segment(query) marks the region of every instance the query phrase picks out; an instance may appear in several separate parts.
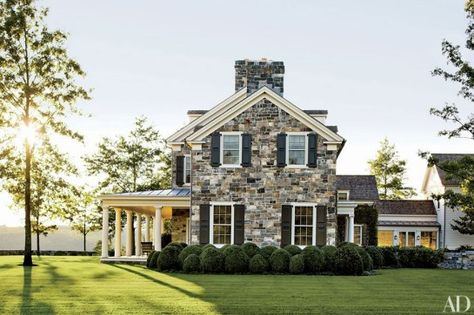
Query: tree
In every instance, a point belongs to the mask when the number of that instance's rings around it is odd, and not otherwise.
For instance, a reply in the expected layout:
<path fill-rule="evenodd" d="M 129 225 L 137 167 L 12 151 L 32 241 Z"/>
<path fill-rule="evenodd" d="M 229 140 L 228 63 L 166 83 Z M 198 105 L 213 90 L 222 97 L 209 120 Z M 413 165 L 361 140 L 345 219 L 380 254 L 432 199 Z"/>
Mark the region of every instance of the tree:
<path fill-rule="evenodd" d="M 101 218 L 98 206 L 95 201 L 95 196 L 90 192 L 85 191 L 82 195 L 79 202 L 78 208 L 78 212 L 72 220 L 71 225 L 72 229 L 77 231 L 82 234 L 83 238 L 83 249 L 85 253 L 87 250 L 87 234 L 101 229 Z"/>
<path fill-rule="evenodd" d="M 96 152 L 84 158 L 89 174 L 102 177 L 98 184 L 100 192 L 112 192 L 117 193 L 139 191 L 151 189 L 159 189 L 168 188 L 171 182 L 170 159 L 169 155 L 164 151 L 164 143 L 158 131 L 152 126 L 148 124 L 146 118 L 140 117 L 135 120 L 134 129 L 126 136 L 119 136 L 113 139 L 105 137 L 100 141 Z M 136 243 L 132 240 L 132 247 Z M 134 228 L 132 219 L 132 230 Z"/>
<path fill-rule="evenodd" d="M 32 208 L 31 183 L 32 162 L 35 156 L 35 145 L 33 141 L 33 136 L 55 134 L 81 140 L 81 136 L 66 125 L 65 120 L 71 113 L 80 113 L 75 105 L 79 99 L 89 99 L 88 91 L 76 83 L 76 79 L 85 74 L 78 63 L 69 57 L 65 46 L 67 35 L 59 30 L 50 31 L 45 22 L 48 11 L 35 5 L 34 0 L 8 0 L 0 2 L 0 107 L 4 118 L 1 127 L 5 147 L 2 151 L 2 156 L 13 150 L 19 155 L 23 156 L 22 163 L 23 175 L 17 179 L 23 181 L 25 217 L 25 248 L 23 266 L 33 266 L 31 251 L 31 218 Z M 21 151 L 12 145 L 21 129 L 27 135 L 23 140 Z"/>
<path fill-rule="evenodd" d="M 419 154 L 428 160 L 430 166 L 435 165 L 446 172 L 446 176 L 458 180 L 461 184 L 461 192 L 455 192 L 449 189 L 443 194 L 432 196 L 436 199 L 444 199 L 447 205 L 453 209 L 457 208 L 465 213 L 457 220 L 450 227 L 464 234 L 474 234 L 474 158 L 471 156 L 466 156 L 458 160 L 450 161 L 440 161 L 432 157 L 426 151 Z M 442 43 L 442 54 L 446 56 L 448 65 L 453 69 L 447 70 L 439 68 L 433 69 L 432 75 L 441 77 L 445 80 L 459 84 L 460 88 L 457 94 L 469 102 L 474 102 L 474 69 L 469 61 L 464 58 L 459 45 L 455 45 L 445 39 Z M 474 113 L 470 113 L 464 119 L 461 115 L 457 104 L 446 104 L 441 108 L 431 108 L 430 113 L 449 123 L 454 124 L 456 127 L 450 130 L 446 129 L 440 131 L 438 135 L 450 138 L 465 138 L 474 140 Z M 468 24 L 466 31 L 467 39 L 466 38 L 465 48 L 470 51 L 474 50 L 474 0 L 468 0 L 465 5 L 465 10 L 467 14 Z"/>
<path fill-rule="evenodd" d="M 395 146 L 389 143 L 388 139 L 385 138 L 381 143 L 381 147 L 377 152 L 375 160 L 369 160 L 368 163 L 370 167 L 370 173 L 375 176 L 379 193 L 381 199 L 397 200 L 411 197 L 416 194 L 413 188 L 404 186 L 404 184 L 406 169 L 406 161 L 400 159 Z"/>

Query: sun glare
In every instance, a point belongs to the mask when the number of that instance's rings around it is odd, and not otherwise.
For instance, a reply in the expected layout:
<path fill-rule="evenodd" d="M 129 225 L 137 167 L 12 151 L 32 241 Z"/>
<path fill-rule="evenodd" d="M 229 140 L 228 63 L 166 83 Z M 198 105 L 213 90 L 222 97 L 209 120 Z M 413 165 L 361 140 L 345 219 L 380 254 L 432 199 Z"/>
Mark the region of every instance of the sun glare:
<path fill-rule="evenodd" d="M 24 145 L 26 140 L 31 145 L 36 145 L 39 141 L 39 139 L 37 130 L 34 125 L 30 123 L 31 124 L 22 123 L 18 129 L 18 133 L 16 137 L 17 139 L 17 144 L 20 146 Z"/>

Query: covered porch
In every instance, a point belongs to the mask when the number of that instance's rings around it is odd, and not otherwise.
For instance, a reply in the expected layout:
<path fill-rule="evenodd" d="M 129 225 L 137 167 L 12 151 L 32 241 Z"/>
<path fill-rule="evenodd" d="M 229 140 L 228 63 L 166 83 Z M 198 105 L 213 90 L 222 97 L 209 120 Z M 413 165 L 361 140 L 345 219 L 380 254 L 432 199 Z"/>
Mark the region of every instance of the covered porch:
<path fill-rule="evenodd" d="M 171 229 L 165 225 L 165 220 L 170 226 L 176 225 L 168 234 L 171 241 L 189 242 L 190 228 L 189 220 L 190 214 L 190 196 L 191 192 L 189 188 L 172 189 L 104 195 L 99 196 L 103 213 L 102 228 L 102 247 L 101 262 L 145 263 L 148 252 L 153 249 L 158 251 L 162 249 L 162 238 L 165 228 Z M 114 255 L 109 257 L 109 223 L 112 219 L 114 215 L 114 238 L 113 243 Z M 122 216 L 124 211 L 126 215 L 125 232 L 125 252 L 122 251 Z"/>

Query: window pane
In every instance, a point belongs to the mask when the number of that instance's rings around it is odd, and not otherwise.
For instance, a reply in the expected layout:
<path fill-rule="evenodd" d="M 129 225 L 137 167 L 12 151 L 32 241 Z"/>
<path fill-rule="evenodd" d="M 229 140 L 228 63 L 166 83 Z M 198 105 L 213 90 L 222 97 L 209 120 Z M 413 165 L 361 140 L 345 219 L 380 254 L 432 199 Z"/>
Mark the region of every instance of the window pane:
<path fill-rule="evenodd" d="M 296 150 L 298 151 L 293 150 L 289 150 L 289 157 L 288 159 L 289 165 L 304 165 L 305 159 L 305 151 L 303 150 Z"/>
<path fill-rule="evenodd" d="M 421 232 L 421 245 L 428 248 L 435 249 L 436 249 L 437 245 L 437 233 L 433 231 L 429 231 L 427 232 Z"/>
<path fill-rule="evenodd" d="M 344 192 L 345 193 L 340 193 L 342 192 L 338 193 L 338 200 L 342 201 L 343 200 L 348 200 L 348 194 Z"/>
<path fill-rule="evenodd" d="M 402 247 L 406 247 L 406 232 L 399 232 L 399 246 Z"/>
<path fill-rule="evenodd" d="M 362 226 L 360 225 L 355 225 L 354 228 L 354 243 L 358 245 L 362 245 L 361 241 L 362 237 Z"/>
<path fill-rule="evenodd" d="M 312 245 L 313 225 L 313 207 L 301 207 L 297 206 L 299 207 L 295 207 L 295 220 L 294 229 L 295 233 L 294 238 L 294 244 L 297 245 L 304 246 L 308 245 Z"/>
<path fill-rule="evenodd" d="M 233 150 L 239 150 L 239 135 L 224 135 L 223 138 L 223 149 L 226 150 L 228 149 Z"/>
<path fill-rule="evenodd" d="M 390 231 L 384 230 L 379 230 L 378 233 L 378 246 L 392 246 L 393 244 L 393 239 L 392 241 L 393 235 L 393 231 L 389 230 Z"/>
<path fill-rule="evenodd" d="M 297 149 L 304 150 L 305 148 L 305 144 L 306 136 L 302 135 L 290 135 L 289 138 L 289 148 L 290 150 Z"/>
<path fill-rule="evenodd" d="M 239 163 L 240 158 L 239 155 L 239 150 L 224 150 L 223 153 L 223 164 L 226 165 L 238 165 Z"/>
<path fill-rule="evenodd" d="M 231 206 L 222 206 L 217 205 L 214 206 L 213 225 L 213 244 L 230 244 L 231 240 Z"/>
<path fill-rule="evenodd" d="M 407 247 L 415 247 L 415 232 L 408 232 L 408 240 Z"/>

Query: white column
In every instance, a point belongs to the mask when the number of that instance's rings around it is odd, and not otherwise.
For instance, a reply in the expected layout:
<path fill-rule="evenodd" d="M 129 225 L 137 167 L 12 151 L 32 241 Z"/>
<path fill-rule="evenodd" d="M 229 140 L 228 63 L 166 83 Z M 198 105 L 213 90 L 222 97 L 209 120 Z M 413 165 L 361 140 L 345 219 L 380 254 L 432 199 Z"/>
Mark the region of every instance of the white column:
<path fill-rule="evenodd" d="M 344 216 L 345 222 L 345 230 L 344 241 L 346 241 L 346 243 L 349 239 L 349 216 Z"/>
<path fill-rule="evenodd" d="M 154 236 L 154 247 L 156 251 L 161 251 L 161 220 L 162 222 L 161 217 L 162 208 L 161 206 L 157 206 L 155 210 L 155 214 L 154 223 L 155 221 L 154 227 L 155 231 Z"/>
<path fill-rule="evenodd" d="M 147 215 L 145 217 L 145 242 L 150 242 L 151 238 L 150 231 L 150 217 L 151 216 Z"/>
<path fill-rule="evenodd" d="M 122 230 L 121 221 L 121 209 L 117 208 L 115 208 L 115 253 L 115 257 L 120 257 L 121 255 L 121 228 Z"/>
<path fill-rule="evenodd" d="M 101 257 L 104 258 L 108 257 L 108 243 L 109 217 L 109 211 L 108 206 L 104 205 L 102 205 L 103 216 L 102 221 L 103 219 L 102 226 L 102 253 Z"/>
<path fill-rule="evenodd" d="M 133 215 L 132 211 L 128 210 L 126 210 L 127 222 L 127 230 L 126 249 L 126 256 L 132 256 L 132 243 L 133 235 L 132 225 Z"/>
<path fill-rule="evenodd" d="M 142 255 L 141 241 L 142 243 L 142 223 L 141 225 L 142 218 L 141 214 L 137 213 L 136 217 L 137 219 L 137 225 L 136 242 L 136 246 L 135 248 L 137 257 Z"/>
<path fill-rule="evenodd" d="M 349 215 L 349 240 L 347 240 L 351 243 L 354 243 L 354 215 L 352 214 L 353 215 Z"/>

